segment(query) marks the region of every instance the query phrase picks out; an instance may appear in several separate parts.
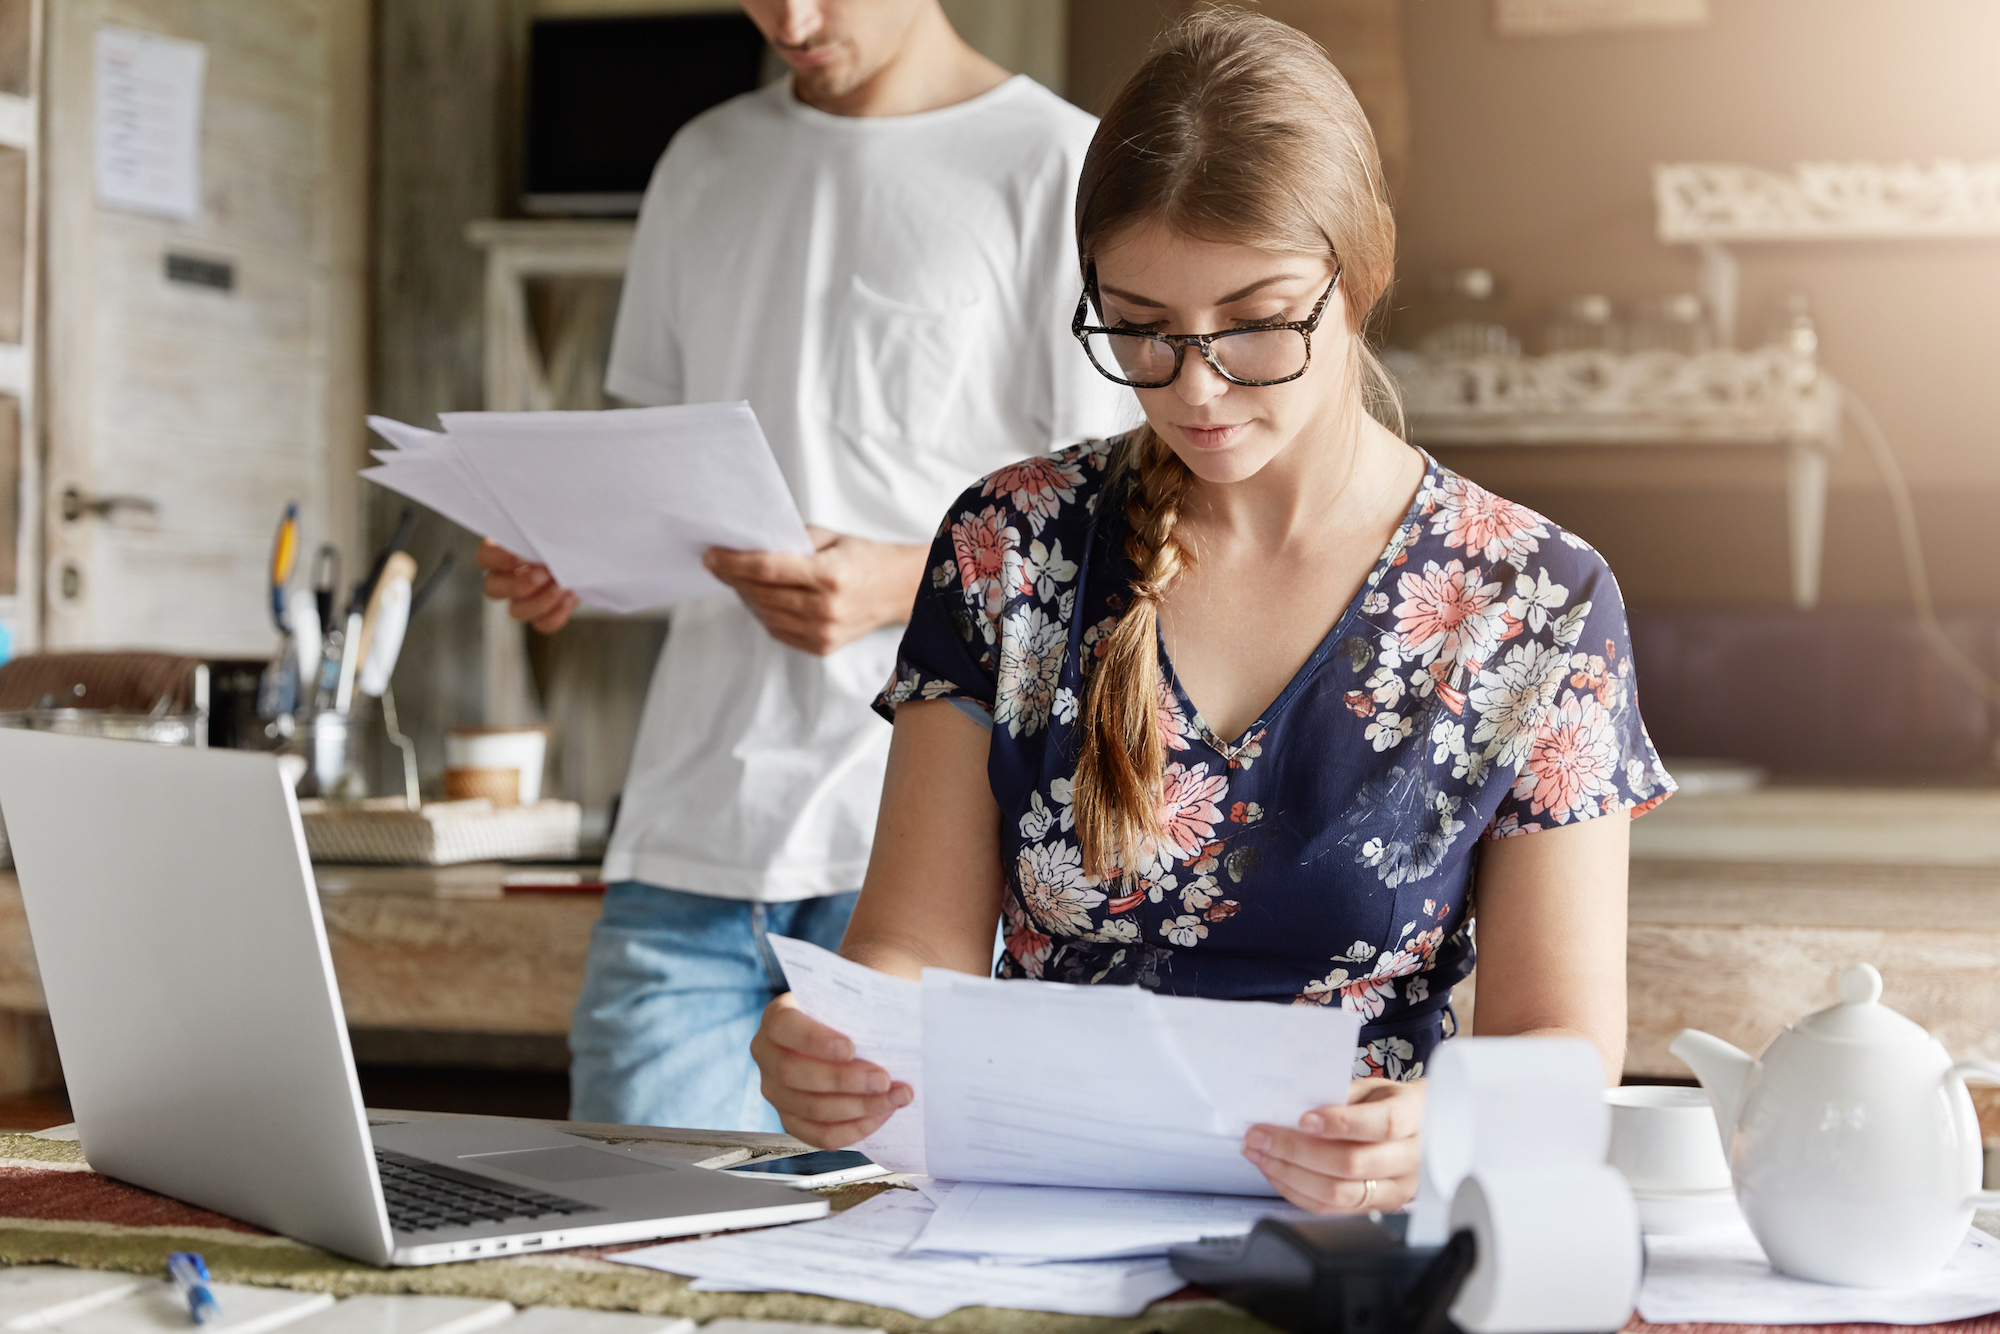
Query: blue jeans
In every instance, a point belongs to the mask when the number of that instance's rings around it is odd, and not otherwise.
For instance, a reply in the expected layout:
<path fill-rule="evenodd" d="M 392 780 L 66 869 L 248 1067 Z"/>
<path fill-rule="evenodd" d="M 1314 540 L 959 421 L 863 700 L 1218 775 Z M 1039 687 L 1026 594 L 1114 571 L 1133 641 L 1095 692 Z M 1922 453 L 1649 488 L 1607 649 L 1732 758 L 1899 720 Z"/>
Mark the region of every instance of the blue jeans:
<path fill-rule="evenodd" d="M 765 937 L 767 931 L 837 949 L 859 893 L 769 904 L 718 898 L 627 881 L 609 886 L 593 935 L 570 1037 L 573 1120 L 693 1128 L 779 1132 L 778 1113 L 762 1096 L 749 1045 L 767 1003 L 789 988 Z"/>

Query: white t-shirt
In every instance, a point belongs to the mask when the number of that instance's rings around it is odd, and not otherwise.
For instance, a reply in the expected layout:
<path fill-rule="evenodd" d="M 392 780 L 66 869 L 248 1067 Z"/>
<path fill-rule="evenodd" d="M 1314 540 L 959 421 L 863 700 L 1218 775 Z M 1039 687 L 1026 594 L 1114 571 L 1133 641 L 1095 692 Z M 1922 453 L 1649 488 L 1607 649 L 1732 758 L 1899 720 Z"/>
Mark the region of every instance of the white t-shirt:
<path fill-rule="evenodd" d="M 642 209 L 615 334 L 606 388 L 642 405 L 745 399 L 753 406 L 807 523 L 888 543 L 929 543 L 950 501 L 972 480 L 1012 460 L 1136 422 L 1133 397 L 1096 374 L 1067 329 L 1081 287 L 1073 239 L 1073 190 L 1095 120 L 1023 76 L 949 109 L 893 118 L 836 117 L 798 103 L 786 79 L 701 115 L 675 137 L 655 172 Z M 604 876 L 744 900 L 785 901 L 857 889 L 864 877 L 891 730 L 868 707 L 890 675 L 901 627 L 886 627 L 825 658 L 781 646 L 731 593 L 678 605 L 648 697 Z"/>

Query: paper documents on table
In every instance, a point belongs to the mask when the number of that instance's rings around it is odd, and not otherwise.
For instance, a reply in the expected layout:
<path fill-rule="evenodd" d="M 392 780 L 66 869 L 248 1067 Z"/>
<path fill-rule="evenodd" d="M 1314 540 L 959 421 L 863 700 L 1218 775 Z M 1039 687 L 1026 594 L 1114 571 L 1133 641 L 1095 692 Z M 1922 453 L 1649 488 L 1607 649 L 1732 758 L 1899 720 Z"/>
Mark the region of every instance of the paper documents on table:
<path fill-rule="evenodd" d="M 1291 1125 L 1310 1108 L 1344 1103 L 1359 1029 L 1359 1016 L 1339 1009 L 1240 1003 L 1158 995 L 1136 987 L 1087 987 L 995 980 L 931 968 L 919 985 L 888 977 L 806 943 L 773 935 L 772 944 L 805 1013 L 851 1036 L 862 1058 L 875 1061 L 919 1095 L 859 1147 L 888 1167 L 952 1180 L 1263 1196 L 1277 1193 L 1240 1151 L 1243 1134 L 1255 1122 Z"/>
<path fill-rule="evenodd" d="M 2000 1311 L 2000 1241 L 1971 1229 L 1945 1270 L 1918 1288 L 1870 1289 L 1830 1285 L 1786 1276 L 1773 1270 L 1747 1226 L 1707 1235 L 1647 1236 L 1645 1270 L 1637 1305 L 1640 1316 L 1651 1324 L 1801 1325 L 1831 1323 L 1846 1325 L 1875 1322 L 1898 1325 L 1930 1325 Z"/>
<path fill-rule="evenodd" d="M 425 505 L 530 561 L 545 565 L 587 605 L 619 613 L 651 609 L 724 588 L 701 564 L 709 546 L 808 554 L 814 549 L 779 467 L 747 402 L 585 412 L 443 413 L 443 434 L 377 416 L 368 425 L 397 448 L 374 452 L 381 463 L 361 475 Z"/>
<path fill-rule="evenodd" d="M 956 1182 L 932 1193 L 936 1210 L 911 1252 L 1001 1257 L 1022 1263 L 1067 1261 L 1164 1255 L 1172 1245 L 1247 1234 L 1260 1219 L 1274 1217 L 1298 1220 L 1310 1217 L 1306 1212 L 1268 1198 L 1169 1192 Z"/>
<path fill-rule="evenodd" d="M 937 1318 L 963 1306 L 989 1306 L 1087 1315 L 1131 1316 L 1184 1285 L 1163 1259 L 1152 1258 L 1056 1264 L 1003 1264 L 965 1258 L 905 1254 L 932 1216 L 933 1206 L 918 1192 L 892 1189 L 830 1218 L 786 1227 L 656 1246 L 608 1256 L 613 1260 L 706 1280 L 703 1287 L 801 1292 L 899 1309 L 923 1318 Z"/>

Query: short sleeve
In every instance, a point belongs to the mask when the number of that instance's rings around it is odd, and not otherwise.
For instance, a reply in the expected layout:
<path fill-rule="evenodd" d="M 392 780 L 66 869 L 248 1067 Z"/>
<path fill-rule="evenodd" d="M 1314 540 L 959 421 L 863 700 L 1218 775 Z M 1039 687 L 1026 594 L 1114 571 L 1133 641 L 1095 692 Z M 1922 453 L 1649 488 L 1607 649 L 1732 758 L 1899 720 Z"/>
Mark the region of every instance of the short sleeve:
<path fill-rule="evenodd" d="M 1638 706 L 1636 674 L 1622 598 L 1610 569 L 1593 549 L 1570 534 L 1556 530 L 1546 561 L 1524 560 L 1509 607 L 1509 618 L 1522 632 L 1479 677 L 1488 700 L 1533 702 L 1532 721 L 1515 743 L 1519 766 L 1487 829 L 1486 837 L 1510 837 L 1616 813 L 1644 814 L 1677 790 L 1647 734 Z"/>
<path fill-rule="evenodd" d="M 973 488 L 960 497 L 948 513 L 930 549 L 923 584 L 917 596 L 898 651 L 893 677 L 874 703 L 875 711 L 892 722 L 898 705 L 911 700 L 953 699 L 969 712 L 973 707 L 990 726 L 997 690 L 993 627 L 981 594 L 988 584 L 998 588 L 1018 537 L 1005 509 Z"/>
<path fill-rule="evenodd" d="M 671 266 L 674 253 L 672 203 L 686 190 L 671 146 L 656 168 L 643 202 L 622 287 L 605 378 L 605 390 L 626 402 L 642 406 L 669 406 L 681 404 L 686 397 L 680 342 L 672 317 Z"/>

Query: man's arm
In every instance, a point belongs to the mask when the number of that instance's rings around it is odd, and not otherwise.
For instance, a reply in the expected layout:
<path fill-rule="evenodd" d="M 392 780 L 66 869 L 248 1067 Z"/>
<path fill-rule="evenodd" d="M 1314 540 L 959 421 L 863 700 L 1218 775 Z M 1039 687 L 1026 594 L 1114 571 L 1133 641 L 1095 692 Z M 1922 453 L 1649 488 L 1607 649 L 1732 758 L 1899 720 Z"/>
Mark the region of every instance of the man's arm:
<path fill-rule="evenodd" d="M 710 548 L 704 559 L 709 571 L 734 590 L 774 638 L 794 649 L 816 655 L 830 655 L 879 627 L 905 623 L 924 576 L 928 548 L 921 545 L 886 543 L 809 528 L 817 549 L 811 556 Z"/>

